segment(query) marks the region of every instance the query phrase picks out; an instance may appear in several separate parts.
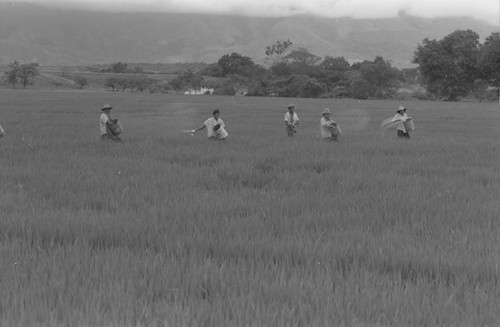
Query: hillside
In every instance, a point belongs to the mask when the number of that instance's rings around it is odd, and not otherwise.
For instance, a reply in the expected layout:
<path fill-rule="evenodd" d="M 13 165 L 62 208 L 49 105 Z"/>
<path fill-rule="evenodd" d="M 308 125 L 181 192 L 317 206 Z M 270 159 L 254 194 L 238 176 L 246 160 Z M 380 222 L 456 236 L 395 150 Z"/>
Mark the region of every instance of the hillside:
<path fill-rule="evenodd" d="M 33 4 L 0 2 L 0 65 L 5 65 L 14 60 L 29 62 L 35 60 L 42 65 L 81 65 L 117 62 L 115 61 L 162 63 L 191 62 L 215 63 L 223 54 L 237 52 L 250 57 L 257 63 L 264 63 L 264 48 L 278 40 L 291 39 L 296 46 L 302 47 L 319 56 L 343 56 L 350 61 L 372 59 L 378 55 L 392 61 L 396 67 L 410 67 L 415 47 L 425 38 L 438 39 L 458 29 L 470 29 L 476 32 L 483 38 L 495 31 L 495 27 L 484 22 L 465 17 L 427 19 L 405 15 L 389 19 L 358 19 L 342 18 L 338 19 L 303 16 L 268 18 L 190 14 L 146 13 L 117 13 L 51 8 Z"/>

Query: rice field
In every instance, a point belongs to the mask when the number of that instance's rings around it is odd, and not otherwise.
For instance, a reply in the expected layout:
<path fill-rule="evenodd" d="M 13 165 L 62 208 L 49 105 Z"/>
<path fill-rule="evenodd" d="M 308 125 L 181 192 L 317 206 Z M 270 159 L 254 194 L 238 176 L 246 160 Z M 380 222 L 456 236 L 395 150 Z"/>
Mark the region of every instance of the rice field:
<path fill-rule="evenodd" d="M 343 100 L 161 95 L 81 91 L 17 91 L 0 91 L 0 122 L 7 134 L 0 144 L 0 326 L 498 326 L 500 322 L 500 110 L 497 103 L 404 102 L 417 127 L 409 141 L 396 139 L 396 130 L 379 130 L 380 122 L 394 114 L 399 102 Z M 114 106 L 112 113 L 124 126 L 123 144 L 99 141 L 99 108 L 107 102 Z M 179 131 L 199 127 L 217 107 L 230 135 L 226 142 L 210 142 L 204 129 L 192 137 Z M 328 106 L 344 132 L 339 143 L 320 141 L 319 122 L 323 108 Z M 283 122 L 286 105 L 293 100 L 300 120 L 296 138 L 287 138 Z"/>

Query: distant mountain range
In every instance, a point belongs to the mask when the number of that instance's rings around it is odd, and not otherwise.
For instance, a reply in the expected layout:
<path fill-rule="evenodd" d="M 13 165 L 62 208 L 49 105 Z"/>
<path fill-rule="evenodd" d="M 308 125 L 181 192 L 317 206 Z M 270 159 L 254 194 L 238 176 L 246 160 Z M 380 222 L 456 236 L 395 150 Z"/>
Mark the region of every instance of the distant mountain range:
<path fill-rule="evenodd" d="M 270 18 L 218 15 L 159 13 L 116 13 L 71 9 L 51 8 L 36 4 L 24 3 L 0 2 L 0 65 L 5 65 L 12 61 L 31 62 L 35 60 L 41 65 L 78 65 L 107 64 L 119 61 L 157 63 L 197 62 L 214 63 L 223 55 L 235 52 L 251 57 L 256 63 L 264 63 L 266 46 L 273 44 L 277 41 L 289 39 L 294 43 L 294 47 L 304 47 L 317 56 L 342 56 L 349 61 L 372 60 L 378 55 L 390 61 L 397 67 L 410 67 L 415 49 L 424 38 L 440 39 L 456 30 L 470 29 L 479 34 L 483 43 L 485 37 L 496 31 L 496 27 L 485 22 L 466 17 L 440 18 L 423 18 L 402 14 L 396 18 L 380 19 L 327 18 L 310 16 L 299 16 Z"/>

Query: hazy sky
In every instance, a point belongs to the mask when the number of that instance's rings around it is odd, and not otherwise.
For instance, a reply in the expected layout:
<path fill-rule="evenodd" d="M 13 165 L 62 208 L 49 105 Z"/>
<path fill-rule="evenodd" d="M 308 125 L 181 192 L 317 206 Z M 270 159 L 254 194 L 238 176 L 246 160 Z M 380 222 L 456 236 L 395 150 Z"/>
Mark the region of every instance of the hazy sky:
<path fill-rule="evenodd" d="M 305 13 L 334 17 L 345 16 L 360 18 L 393 17 L 402 9 L 408 14 L 425 17 L 448 16 L 469 16 L 487 21 L 492 24 L 499 25 L 499 11 L 500 0 L 31 0 L 31 2 L 58 2 L 67 4 L 84 3 L 88 6 L 99 7 L 103 9 L 133 10 L 142 11 L 150 10 L 176 12 L 234 13 L 257 16 L 282 16 Z"/>

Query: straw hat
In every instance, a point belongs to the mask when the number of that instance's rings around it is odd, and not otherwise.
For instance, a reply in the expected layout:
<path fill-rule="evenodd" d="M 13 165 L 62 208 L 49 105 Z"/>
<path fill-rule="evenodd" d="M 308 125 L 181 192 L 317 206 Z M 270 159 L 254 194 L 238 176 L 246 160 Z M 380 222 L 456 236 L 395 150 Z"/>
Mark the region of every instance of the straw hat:
<path fill-rule="evenodd" d="M 111 110 L 113 108 L 110 104 L 106 104 L 100 109 L 103 111 L 108 109 Z"/>
<path fill-rule="evenodd" d="M 397 112 L 406 110 L 408 108 L 403 107 L 405 106 L 399 105 L 398 109 L 395 111 Z"/>
<path fill-rule="evenodd" d="M 323 115 L 327 114 L 331 114 L 331 112 L 329 108 L 324 108 L 324 110 L 322 112 Z"/>
<path fill-rule="evenodd" d="M 296 107 L 294 103 L 290 103 L 287 107 L 288 109 L 292 109 Z"/>

